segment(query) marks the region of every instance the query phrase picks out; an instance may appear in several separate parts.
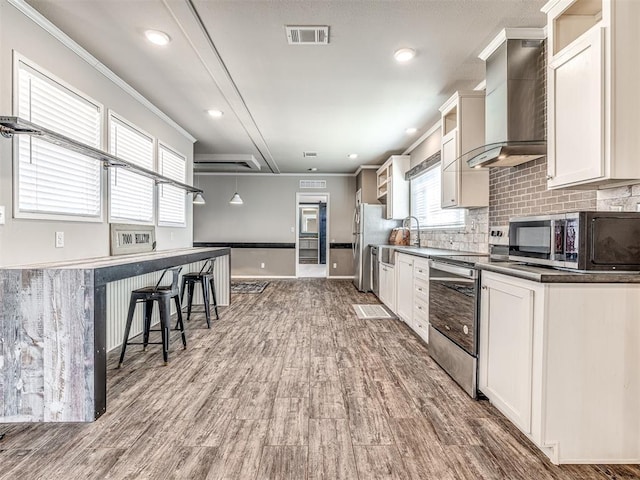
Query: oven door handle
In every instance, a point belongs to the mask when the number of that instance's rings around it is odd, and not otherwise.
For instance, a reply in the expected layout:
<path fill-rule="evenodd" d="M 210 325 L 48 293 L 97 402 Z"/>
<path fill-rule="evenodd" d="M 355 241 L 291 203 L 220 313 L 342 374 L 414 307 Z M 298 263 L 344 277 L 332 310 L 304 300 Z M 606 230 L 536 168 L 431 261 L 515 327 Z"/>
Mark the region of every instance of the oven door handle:
<path fill-rule="evenodd" d="M 436 261 L 430 260 L 429 263 L 430 267 L 441 271 L 453 274 L 472 279 L 475 279 L 477 276 L 477 271 L 475 270 L 443 263 L 440 263 Z"/>

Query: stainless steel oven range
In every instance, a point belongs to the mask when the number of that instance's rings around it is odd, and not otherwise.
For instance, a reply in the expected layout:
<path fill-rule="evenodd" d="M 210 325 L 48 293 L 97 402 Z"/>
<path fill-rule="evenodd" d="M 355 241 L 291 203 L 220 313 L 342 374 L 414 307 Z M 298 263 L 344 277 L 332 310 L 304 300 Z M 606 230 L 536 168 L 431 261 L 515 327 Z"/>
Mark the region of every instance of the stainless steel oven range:
<path fill-rule="evenodd" d="M 473 398 L 477 398 L 477 371 L 479 299 L 479 274 L 474 264 L 481 259 L 486 259 L 486 256 L 462 256 L 460 257 L 440 257 L 436 260 L 430 260 L 429 281 L 429 355 Z"/>

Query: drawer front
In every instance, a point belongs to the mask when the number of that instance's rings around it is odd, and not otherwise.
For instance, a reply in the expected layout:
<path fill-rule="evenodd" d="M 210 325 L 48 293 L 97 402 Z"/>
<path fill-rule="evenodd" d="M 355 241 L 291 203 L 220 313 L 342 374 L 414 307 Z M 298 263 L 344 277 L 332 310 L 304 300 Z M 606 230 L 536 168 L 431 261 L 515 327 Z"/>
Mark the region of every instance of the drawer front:
<path fill-rule="evenodd" d="M 421 281 L 428 282 L 428 276 L 429 268 L 427 260 L 419 259 L 421 260 L 415 260 L 414 265 L 414 281 Z"/>
<path fill-rule="evenodd" d="M 421 280 L 415 280 L 414 287 L 414 297 L 416 300 L 420 300 L 428 304 L 429 296 L 428 283 Z"/>
<path fill-rule="evenodd" d="M 428 322 L 428 302 L 425 302 L 417 297 L 414 302 L 414 309 L 413 313 L 414 315 L 414 319 L 419 319 L 424 322 Z"/>
<path fill-rule="evenodd" d="M 414 311 L 414 316 L 412 325 L 413 329 L 424 341 L 428 343 L 429 325 L 427 320 L 425 316 L 421 313 L 421 311 L 416 308 Z"/>

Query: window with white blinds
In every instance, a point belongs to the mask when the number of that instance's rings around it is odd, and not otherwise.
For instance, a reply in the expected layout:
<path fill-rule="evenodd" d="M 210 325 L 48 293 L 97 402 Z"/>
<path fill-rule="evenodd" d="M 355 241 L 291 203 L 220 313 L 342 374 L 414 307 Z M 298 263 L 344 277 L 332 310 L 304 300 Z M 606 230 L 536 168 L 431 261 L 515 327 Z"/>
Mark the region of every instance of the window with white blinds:
<path fill-rule="evenodd" d="M 433 228 L 453 228 L 465 226 L 465 209 L 441 209 L 441 164 L 438 163 L 424 173 L 412 179 L 410 183 L 411 201 L 411 214 L 419 219 L 420 227 Z"/>
<path fill-rule="evenodd" d="M 41 139 L 36 136 L 16 135 L 17 169 L 16 181 L 17 199 L 17 217 L 63 217 L 74 220 L 97 221 L 101 220 L 101 162 Z M 102 107 L 63 84 L 60 80 L 38 71 L 20 58 L 17 63 L 17 116 L 95 148 L 101 148 L 101 129 Z"/>
<path fill-rule="evenodd" d="M 115 167 L 110 170 L 110 222 L 121 221 L 143 223 L 153 223 L 154 195 L 154 180 L 121 168 Z M 154 139 L 112 114 L 109 117 L 109 150 L 111 154 L 147 169 L 154 170 L 154 159 L 153 155 Z"/>
<path fill-rule="evenodd" d="M 185 200 L 186 194 L 185 190 L 176 187 L 171 185 L 161 184 L 158 190 L 158 225 L 186 226 Z M 158 155 L 160 174 L 184 184 L 186 175 L 186 159 L 182 156 L 160 143 L 158 151 Z"/>

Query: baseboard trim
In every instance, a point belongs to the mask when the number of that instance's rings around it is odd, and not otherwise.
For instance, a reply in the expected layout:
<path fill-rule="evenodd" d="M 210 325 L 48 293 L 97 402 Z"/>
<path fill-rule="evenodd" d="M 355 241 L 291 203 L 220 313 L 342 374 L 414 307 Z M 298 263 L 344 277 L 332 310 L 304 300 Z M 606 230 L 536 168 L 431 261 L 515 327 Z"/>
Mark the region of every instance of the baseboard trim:
<path fill-rule="evenodd" d="M 284 276 L 262 275 L 233 275 L 232 274 L 231 279 L 294 279 L 297 277 L 293 276 Z"/>

